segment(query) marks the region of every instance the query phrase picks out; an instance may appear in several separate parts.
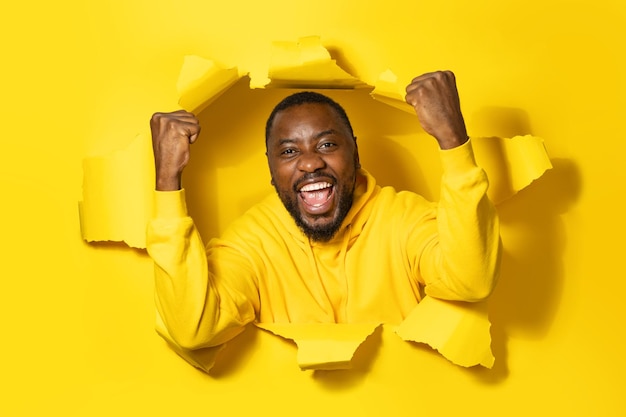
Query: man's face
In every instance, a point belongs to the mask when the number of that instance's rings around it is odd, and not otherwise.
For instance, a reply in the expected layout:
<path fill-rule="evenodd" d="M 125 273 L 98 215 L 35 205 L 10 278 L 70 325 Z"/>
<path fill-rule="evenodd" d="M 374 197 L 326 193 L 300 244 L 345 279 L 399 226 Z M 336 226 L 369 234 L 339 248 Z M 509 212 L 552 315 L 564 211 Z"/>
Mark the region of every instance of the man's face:
<path fill-rule="evenodd" d="M 356 143 L 347 126 L 332 107 L 326 104 L 316 103 L 307 103 L 291 107 L 276 114 L 268 138 L 267 153 L 272 182 L 281 200 L 298 225 L 309 238 L 318 241 L 328 241 L 335 234 L 351 207 L 356 178 L 356 171 L 359 165 Z"/>

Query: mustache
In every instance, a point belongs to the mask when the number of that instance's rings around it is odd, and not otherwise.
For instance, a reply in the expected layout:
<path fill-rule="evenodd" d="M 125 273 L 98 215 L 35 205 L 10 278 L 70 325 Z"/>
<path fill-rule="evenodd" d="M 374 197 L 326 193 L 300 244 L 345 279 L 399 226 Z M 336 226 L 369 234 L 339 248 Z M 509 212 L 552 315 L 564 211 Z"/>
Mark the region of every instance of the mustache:
<path fill-rule="evenodd" d="M 307 173 L 298 179 L 295 183 L 293 187 L 294 193 L 297 193 L 302 183 L 320 178 L 326 178 L 331 179 L 333 184 L 337 184 L 337 179 L 332 175 L 328 173 L 322 172 L 310 172 L 312 173 Z"/>

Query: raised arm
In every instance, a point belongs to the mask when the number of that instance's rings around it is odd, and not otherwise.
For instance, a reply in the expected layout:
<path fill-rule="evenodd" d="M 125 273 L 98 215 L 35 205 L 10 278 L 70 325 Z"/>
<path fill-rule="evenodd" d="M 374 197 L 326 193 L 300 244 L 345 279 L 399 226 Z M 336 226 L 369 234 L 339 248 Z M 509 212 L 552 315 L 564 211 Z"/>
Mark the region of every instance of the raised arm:
<path fill-rule="evenodd" d="M 205 247 L 192 219 L 188 216 L 184 191 L 181 187 L 181 177 L 190 157 L 190 145 L 197 140 L 200 130 L 198 119 L 191 113 L 182 110 L 171 113 L 156 113 L 150 121 L 156 172 L 155 211 L 147 229 L 147 250 L 155 264 L 155 299 L 158 315 L 157 330 L 167 340 L 183 350 L 192 350 L 221 344 L 239 333 L 245 324 L 255 319 L 256 292 L 251 275 L 251 269 L 237 251 L 223 246 L 213 249 L 208 260 Z"/>
<path fill-rule="evenodd" d="M 478 301 L 488 296 L 494 288 L 499 271 L 501 251 L 498 218 L 494 207 L 487 197 L 488 180 L 484 171 L 476 165 L 460 106 L 460 102 L 454 74 L 448 70 L 424 74 L 415 78 L 407 88 L 406 101 L 413 106 L 424 130 L 436 139 L 439 145 L 443 169 L 440 198 L 433 233 L 433 238 L 419 258 L 419 272 L 427 294 L 438 298 L 471 301 Z"/>

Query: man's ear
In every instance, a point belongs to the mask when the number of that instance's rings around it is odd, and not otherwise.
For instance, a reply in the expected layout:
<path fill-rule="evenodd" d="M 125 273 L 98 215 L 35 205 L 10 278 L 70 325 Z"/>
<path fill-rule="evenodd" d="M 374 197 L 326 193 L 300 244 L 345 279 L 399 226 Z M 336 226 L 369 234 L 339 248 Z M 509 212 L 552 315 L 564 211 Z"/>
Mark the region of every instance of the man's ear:
<path fill-rule="evenodd" d="M 359 155 L 357 141 L 357 139 L 355 135 L 353 138 L 354 139 L 355 149 L 354 159 L 356 168 L 359 169 L 361 168 L 360 160 Z"/>
<path fill-rule="evenodd" d="M 266 147 L 266 151 L 265 154 L 268 164 L 268 168 L 271 178 L 271 185 L 274 186 L 275 186 L 274 176 L 271 168 L 268 154 L 267 149 Z"/>

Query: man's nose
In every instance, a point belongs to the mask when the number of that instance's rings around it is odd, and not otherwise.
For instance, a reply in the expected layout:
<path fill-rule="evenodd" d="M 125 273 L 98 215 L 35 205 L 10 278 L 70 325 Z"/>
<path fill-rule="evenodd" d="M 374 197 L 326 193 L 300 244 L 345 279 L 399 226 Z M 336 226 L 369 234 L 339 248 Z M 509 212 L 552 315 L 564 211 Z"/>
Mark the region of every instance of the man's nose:
<path fill-rule="evenodd" d="M 325 167 L 325 163 L 322 157 L 318 153 L 313 151 L 314 152 L 304 152 L 300 157 L 298 163 L 298 169 L 304 172 L 314 172 Z"/>

